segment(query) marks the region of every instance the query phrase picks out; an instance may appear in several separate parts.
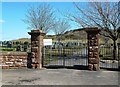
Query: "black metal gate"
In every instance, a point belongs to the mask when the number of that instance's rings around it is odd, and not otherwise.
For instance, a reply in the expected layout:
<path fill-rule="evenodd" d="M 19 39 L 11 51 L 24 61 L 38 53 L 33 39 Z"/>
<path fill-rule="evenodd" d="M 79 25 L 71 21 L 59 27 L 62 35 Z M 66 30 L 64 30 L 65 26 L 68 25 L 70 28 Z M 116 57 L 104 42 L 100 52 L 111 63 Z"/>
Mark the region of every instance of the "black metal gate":
<path fill-rule="evenodd" d="M 46 67 L 75 67 L 79 66 L 80 69 L 80 66 L 84 67 L 88 66 L 88 56 L 87 43 L 73 42 L 53 42 L 53 45 L 51 46 L 44 46 L 43 51 L 43 66 Z"/>

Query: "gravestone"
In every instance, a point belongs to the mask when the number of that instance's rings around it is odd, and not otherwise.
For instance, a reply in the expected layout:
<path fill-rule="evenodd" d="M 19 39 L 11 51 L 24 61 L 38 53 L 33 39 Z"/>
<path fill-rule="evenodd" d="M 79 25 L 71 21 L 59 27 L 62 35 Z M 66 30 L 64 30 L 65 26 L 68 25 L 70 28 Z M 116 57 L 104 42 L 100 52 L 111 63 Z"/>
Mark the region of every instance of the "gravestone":
<path fill-rule="evenodd" d="M 11 41 L 7 41 L 7 48 L 12 48 L 12 42 Z"/>
<path fill-rule="evenodd" d="M 43 38 L 45 34 L 45 33 L 40 30 L 30 30 L 32 31 L 27 33 L 30 35 L 31 35 L 31 55 L 29 52 L 28 57 L 32 57 L 27 59 L 31 59 L 33 61 L 31 62 L 32 68 L 42 68 L 42 52 L 43 42 Z M 30 55 L 32 56 L 29 56 Z"/>
<path fill-rule="evenodd" d="M 28 42 L 26 40 L 23 44 L 23 51 L 26 52 L 27 52 L 28 46 Z"/>
<path fill-rule="evenodd" d="M 21 46 L 19 44 L 16 48 L 16 51 L 21 51 Z"/>
<path fill-rule="evenodd" d="M 86 28 L 85 31 L 87 32 L 88 46 L 88 66 L 89 70 L 95 70 L 96 71 L 100 69 L 99 66 L 99 60 L 100 62 L 99 55 L 99 40 L 98 33 L 101 31 L 96 27 L 92 27 L 94 28 Z"/>

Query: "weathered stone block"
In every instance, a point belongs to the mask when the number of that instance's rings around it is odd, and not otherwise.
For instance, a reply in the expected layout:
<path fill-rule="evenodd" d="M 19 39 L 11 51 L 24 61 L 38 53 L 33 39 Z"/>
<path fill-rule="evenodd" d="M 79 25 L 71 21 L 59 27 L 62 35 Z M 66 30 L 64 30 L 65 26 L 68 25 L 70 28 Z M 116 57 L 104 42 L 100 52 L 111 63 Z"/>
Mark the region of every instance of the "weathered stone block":
<path fill-rule="evenodd" d="M 6 62 L 4 63 L 8 65 L 13 64 L 13 62 Z"/>
<path fill-rule="evenodd" d="M 99 65 L 100 64 L 93 64 L 93 69 L 96 71 L 100 70 Z"/>
<path fill-rule="evenodd" d="M 38 52 L 38 47 L 32 47 L 31 51 L 34 52 Z"/>
<path fill-rule="evenodd" d="M 16 60 L 14 59 L 10 59 L 10 62 L 14 62 Z"/>
<path fill-rule="evenodd" d="M 99 59 L 95 58 L 89 58 L 89 63 L 94 64 L 98 64 L 99 63 Z"/>
<path fill-rule="evenodd" d="M 34 47 L 38 47 L 38 41 L 32 41 L 32 42 L 31 46 Z"/>
<path fill-rule="evenodd" d="M 9 69 L 18 69 L 18 67 L 14 66 L 9 66 Z"/>
<path fill-rule="evenodd" d="M 89 70 L 93 70 L 93 64 L 89 64 L 88 67 Z"/>
<path fill-rule="evenodd" d="M 35 69 L 39 67 L 39 64 L 35 63 L 37 64 L 32 64 L 32 68 L 36 68 Z"/>
<path fill-rule="evenodd" d="M 2 69 L 9 69 L 9 65 L 2 65 Z"/>
<path fill-rule="evenodd" d="M 32 52 L 31 54 L 31 58 L 35 58 L 35 52 Z"/>

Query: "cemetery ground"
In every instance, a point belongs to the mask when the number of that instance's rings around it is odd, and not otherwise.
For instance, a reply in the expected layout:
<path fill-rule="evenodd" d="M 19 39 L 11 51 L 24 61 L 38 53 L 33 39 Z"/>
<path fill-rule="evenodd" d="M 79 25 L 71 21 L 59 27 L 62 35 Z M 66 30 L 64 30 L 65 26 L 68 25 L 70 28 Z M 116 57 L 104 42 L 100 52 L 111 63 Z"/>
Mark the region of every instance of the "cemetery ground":
<path fill-rule="evenodd" d="M 25 69 L 3 69 L 2 72 L 2 85 L 118 85 L 119 73 L 118 71 L 112 71 L 102 70 L 102 69 L 99 71 L 80 70 L 76 69 L 67 69 L 63 68 L 55 69 L 29 69 L 23 68 Z"/>

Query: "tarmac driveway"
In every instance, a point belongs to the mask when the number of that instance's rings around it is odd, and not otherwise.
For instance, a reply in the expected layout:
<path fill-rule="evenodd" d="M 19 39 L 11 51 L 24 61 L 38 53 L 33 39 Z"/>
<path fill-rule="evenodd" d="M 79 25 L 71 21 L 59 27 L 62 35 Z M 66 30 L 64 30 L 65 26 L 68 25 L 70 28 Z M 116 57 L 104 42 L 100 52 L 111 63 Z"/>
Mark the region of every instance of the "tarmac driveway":
<path fill-rule="evenodd" d="M 41 69 L 43 70 L 35 69 L 11 69 L 2 70 L 2 85 L 118 85 L 118 73 L 120 72 L 114 71 L 107 71 L 103 70 L 97 71 L 81 70 L 71 69 L 67 69 L 61 68 L 63 69 Z"/>

